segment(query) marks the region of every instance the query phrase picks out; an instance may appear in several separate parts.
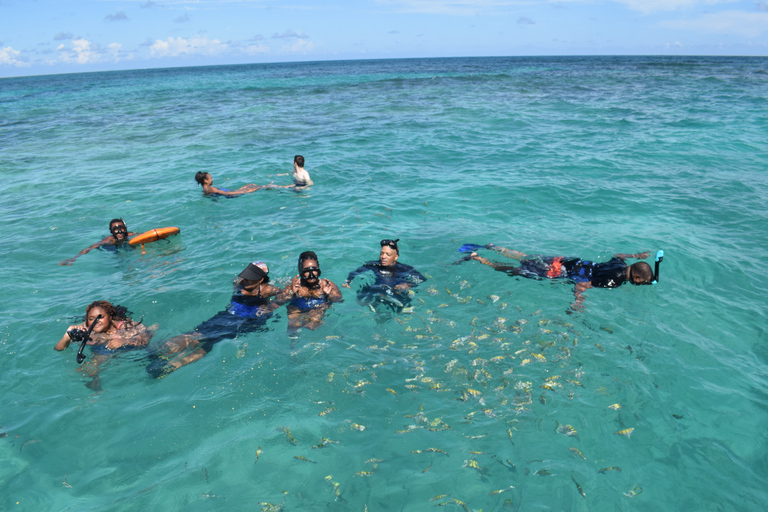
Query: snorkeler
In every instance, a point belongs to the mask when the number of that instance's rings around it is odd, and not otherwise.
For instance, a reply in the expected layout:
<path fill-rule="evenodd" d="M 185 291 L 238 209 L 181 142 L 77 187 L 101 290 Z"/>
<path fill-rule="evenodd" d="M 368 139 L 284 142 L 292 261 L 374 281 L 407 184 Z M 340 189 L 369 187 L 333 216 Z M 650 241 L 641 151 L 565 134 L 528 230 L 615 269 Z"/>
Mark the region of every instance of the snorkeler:
<path fill-rule="evenodd" d="M 248 184 L 238 189 L 233 191 L 223 188 L 217 188 L 213 186 L 213 179 L 210 173 L 200 171 L 196 173 L 195 178 L 196 182 L 202 186 L 204 195 L 223 196 L 232 197 L 254 192 L 262 189 L 279 188 L 271 183 L 263 186 L 252 184 Z"/>
<path fill-rule="evenodd" d="M 160 378 L 181 367 L 200 359 L 210 352 L 215 344 L 222 340 L 236 338 L 239 334 L 266 330 L 265 324 L 278 304 L 269 300 L 282 290 L 269 284 L 269 269 L 265 263 L 258 261 L 249 264 L 239 275 L 234 285 L 234 292 L 226 309 L 197 326 L 193 332 L 177 336 L 167 341 L 152 357 L 155 361 L 145 369 L 155 378 Z"/>
<path fill-rule="evenodd" d="M 127 242 L 129 237 L 137 235 L 139 233 L 129 232 L 128 231 L 125 223 L 121 218 L 110 220 L 109 226 L 110 236 L 109 236 L 94 244 L 84 249 L 79 253 L 75 257 L 61 261 L 58 265 L 71 266 L 77 258 L 89 252 L 94 249 L 104 246 L 120 246 Z"/>
<path fill-rule="evenodd" d="M 508 257 L 520 260 L 520 266 L 516 267 L 493 262 L 473 252 L 465 259 L 472 259 L 506 273 L 511 276 L 519 276 L 536 280 L 551 279 L 563 279 L 574 283 L 575 302 L 570 306 L 573 311 L 583 311 L 583 292 L 592 287 L 605 288 L 616 288 L 627 282 L 637 285 L 654 283 L 654 272 L 649 264 L 641 261 L 630 265 L 626 264 L 625 259 L 644 259 L 649 257 L 649 252 L 633 254 L 617 254 L 607 262 L 599 263 L 572 257 L 557 257 L 530 256 L 521 252 L 490 245 L 484 247 L 496 251 Z"/>
<path fill-rule="evenodd" d="M 147 328 L 142 322 L 134 322 L 125 306 L 113 305 L 107 301 L 96 301 L 87 306 L 85 319 L 83 323 L 69 326 L 63 337 L 55 344 L 54 349 L 60 351 L 67 349 L 72 341 L 78 342 L 86 341 L 94 355 L 92 367 L 86 367 L 86 375 L 94 379 L 86 385 L 97 391 L 101 389 L 98 373 L 100 365 L 107 360 L 109 355 L 119 352 L 147 346 L 152 337 L 154 327 Z"/>
<path fill-rule="evenodd" d="M 280 304 L 287 303 L 289 335 L 295 335 L 300 328 L 317 329 L 322 323 L 323 317 L 326 311 L 332 304 L 343 300 L 339 288 L 333 283 L 327 279 L 320 279 L 321 272 L 316 254 L 311 251 L 305 251 L 299 257 L 298 266 L 299 272 L 279 295 L 277 300 Z"/>
<path fill-rule="evenodd" d="M 427 279 L 412 267 L 398 262 L 399 254 L 398 239 L 394 240 L 386 239 L 380 242 L 381 248 L 379 261 L 370 261 L 349 274 L 342 286 L 350 289 L 350 284 L 355 277 L 366 271 L 371 271 L 375 277 L 375 281 L 362 287 L 357 293 L 358 302 L 362 305 L 366 305 L 376 312 L 380 305 L 393 312 L 400 312 L 411 303 L 412 288 L 425 281 Z"/>

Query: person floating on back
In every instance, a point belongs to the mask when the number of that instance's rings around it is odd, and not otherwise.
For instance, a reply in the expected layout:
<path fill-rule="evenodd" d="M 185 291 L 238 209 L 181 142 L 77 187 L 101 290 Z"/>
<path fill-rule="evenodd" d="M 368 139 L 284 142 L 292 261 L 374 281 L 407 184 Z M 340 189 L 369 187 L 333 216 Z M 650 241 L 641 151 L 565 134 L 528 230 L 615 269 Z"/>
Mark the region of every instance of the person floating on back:
<path fill-rule="evenodd" d="M 213 186 L 213 179 L 210 173 L 200 171 L 196 173 L 195 178 L 196 182 L 202 186 L 204 195 L 215 196 L 233 197 L 254 192 L 262 189 L 279 188 L 271 183 L 262 186 L 254 184 L 248 184 L 236 190 L 232 191 L 225 188 L 218 188 Z"/>
<path fill-rule="evenodd" d="M 122 219 L 118 218 L 110 221 L 109 226 L 110 235 L 98 242 L 82 250 L 75 257 L 61 261 L 58 265 L 67 266 L 71 266 L 77 258 L 89 252 L 94 249 L 101 247 L 117 247 L 121 246 L 127 242 L 129 237 L 137 235 L 138 233 L 128 231 L 125 223 Z"/>
<path fill-rule="evenodd" d="M 505 256 L 521 261 L 518 267 L 493 262 L 473 252 L 465 259 L 471 259 L 492 267 L 496 270 L 504 272 L 511 276 L 519 276 L 536 280 L 551 279 L 563 279 L 574 283 L 575 302 L 570 306 L 573 311 L 583 311 L 583 292 L 592 287 L 605 288 L 616 288 L 627 282 L 637 285 L 654 283 L 654 273 L 649 264 L 641 261 L 627 266 L 626 259 L 644 259 L 649 256 L 649 252 L 633 254 L 615 254 L 613 258 L 607 262 L 600 263 L 584 260 L 574 257 L 550 256 L 535 256 L 489 244 L 485 248 L 497 251 Z"/>

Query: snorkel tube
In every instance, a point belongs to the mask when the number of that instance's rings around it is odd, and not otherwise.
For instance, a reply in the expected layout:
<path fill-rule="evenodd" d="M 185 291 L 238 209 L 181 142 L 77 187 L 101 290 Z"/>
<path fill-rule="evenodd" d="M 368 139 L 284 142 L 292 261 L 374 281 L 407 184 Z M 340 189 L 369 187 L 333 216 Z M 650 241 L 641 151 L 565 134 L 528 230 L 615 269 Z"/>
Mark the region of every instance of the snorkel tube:
<path fill-rule="evenodd" d="M 98 315 L 94 321 L 91 324 L 87 332 L 83 335 L 83 331 L 67 331 L 70 333 L 70 337 L 73 337 L 71 333 L 73 332 L 77 332 L 76 337 L 83 336 L 81 345 L 77 353 L 77 363 L 80 364 L 84 361 L 86 357 L 83 353 L 86 343 L 90 339 L 90 335 L 99 319 L 101 319 L 103 315 Z"/>
<path fill-rule="evenodd" d="M 663 261 L 664 253 L 663 249 L 656 252 L 655 263 L 654 276 L 652 284 L 657 284 L 659 279 L 659 271 L 660 263 Z"/>

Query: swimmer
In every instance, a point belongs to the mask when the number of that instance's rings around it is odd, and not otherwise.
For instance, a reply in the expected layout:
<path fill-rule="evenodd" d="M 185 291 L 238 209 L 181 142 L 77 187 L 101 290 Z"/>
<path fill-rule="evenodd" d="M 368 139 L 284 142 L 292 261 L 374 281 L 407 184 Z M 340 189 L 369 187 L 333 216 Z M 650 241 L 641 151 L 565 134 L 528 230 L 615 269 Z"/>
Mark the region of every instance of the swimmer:
<path fill-rule="evenodd" d="M 305 161 L 304 157 L 300 155 L 296 155 L 293 164 L 294 168 L 293 177 L 294 183 L 294 187 L 299 188 L 305 187 L 313 185 L 313 181 L 312 181 L 308 172 L 304 169 Z"/>
<path fill-rule="evenodd" d="M 229 197 L 233 197 L 257 191 L 263 189 L 278 188 L 270 183 L 262 186 L 254 184 L 249 184 L 233 191 L 223 188 L 217 188 L 213 186 L 213 179 L 210 173 L 200 171 L 196 173 L 195 178 L 196 182 L 202 186 L 204 195 L 217 195 Z"/>
<path fill-rule="evenodd" d="M 380 242 L 381 248 L 379 261 L 368 261 L 362 266 L 350 273 L 342 286 L 350 289 L 350 284 L 356 276 L 368 271 L 373 273 L 375 280 L 372 284 L 365 285 L 357 293 L 358 302 L 362 305 L 366 305 L 378 312 L 379 306 L 383 306 L 393 312 L 400 312 L 411 303 L 411 289 L 427 279 L 412 267 L 398 262 L 399 254 L 398 239 L 394 240 L 386 239 Z"/>
<path fill-rule="evenodd" d="M 94 379 L 85 385 L 97 391 L 101 389 L 98 373 L 100 365 L 106 361 L 111 354 L 121 351 L 144 347 L 149 343 L 154 332 L 141 323 L 133 321 L 125 307 L 114 305 L 107 301 L 96 301 L 87 306 L 85 319 L 83 323 L 69 326 L 63 337 L 54 346 L 55 350 L 62 351 L 68 348 L 72 340 L 82 341 L 88 329 L 95 323 L 90 335 L 90 340 L 86 344 L 90 346 L 94 356 L 92 365 L 85 368 L 85 374 Z"/>
<path fill-rule="evenodd" d="M 163 348 L 157 351 L 152 358 L 156 360 L 147 367 L 147 372 L 157 379 L 177 369 L 200 359 L 210 352 L 215 344 L 225 339 L 232 339 L 242 334 L 266 329 L 265 324 L 278 305 L 269 299 L 280 293 L 281 289 L 269 284 L 269 270 L 266 264 L 258 260 L 249 264 L 239 275 L 234 284 L 234 292 L 226 309 L 197 326 L 193 332 L 174 337 L 166 342 Z"/>
<path fill-rule="evenodd" d="M 104 246 L 120 246 L 127 242 L 129 237 L 133 237 L 139 233 L 129 232 L 128 231 L 125 223 L 121 218 L 110 220 L 109 229 L 111 235 L 92 245 L 84 249 L 79 253 L 75 257 L 61 261 L 58 265 L 67 266 L 71 266 L 77 258 L 89 252 L 94 249 Z"/>
<path fill-rule="evenodd" d="M 295 335 L 299 328 L 317 329 L 322 323 L 323 317 L 326 311 L 332 304 L 343 300 L 339 288 L 328 279 L 320 279 L 321 272 L 316 254 L 311 251 L 305 251 L 299 257 L 298 267 L 299 272 L 281 293 L 277 300 L 280 304 L 287 303 L 288 319 L 288 330 L 290 335 Z"/>
<path fill-rule="evenodd" d="M 493 262 L 473 252 L 467 259 L 472 259 L 506 273 L 511 276 L 520 276 L 532 279 L 563 279 L 574 283 L 575 302 L 571 304 L 571 311 L 583 311 L 583 292 L 593 287 L 604 288 L 616 288 L 627 282 L 637 285 L 652 284 L 654 280 L 654 272 L 649 264 L 641 261 L 630 265 L 626 264 L 625 259 L 648 259 L 649 252 L 630 254 L 617 254 L 607 262 L 599 263 L 572 257 L 554 257 L 530 256 L 524 253 L 490 245 L 485 247 L 496 251 L 506 256 L 520 261 L 520 266 L 516 267 Z"/>

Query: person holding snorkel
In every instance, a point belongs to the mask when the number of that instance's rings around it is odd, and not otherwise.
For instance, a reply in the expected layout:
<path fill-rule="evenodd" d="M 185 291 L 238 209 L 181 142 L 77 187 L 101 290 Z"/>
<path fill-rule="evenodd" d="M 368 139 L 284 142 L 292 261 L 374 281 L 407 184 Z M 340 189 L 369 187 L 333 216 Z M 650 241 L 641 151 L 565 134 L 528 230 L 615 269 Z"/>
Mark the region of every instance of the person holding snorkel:
<path fill-rule="evenodd" d="M 147 346 L 153 336 L 156 326 L 148 328 L 141 322 L 135 322 L 129 315 L 127 308 L 119 305 L 114 305 L 107 301 L 100 300 L 93 302 L 86 307 L 86 313 L 84 322 L 70 326 L 53 348 L 58 351 L 66 350 L 72 341 L 83 342 L 90 347 L 93 354 L 93 365 L 84 367 L 86 375 L 94 379 L 85 385 L 98 392 L 101 388 L 98 373 L 100 366 L 113 354 L 123 351 Z M 78 364 L 84 359 L 79 351 L 78 356 Z"/>

